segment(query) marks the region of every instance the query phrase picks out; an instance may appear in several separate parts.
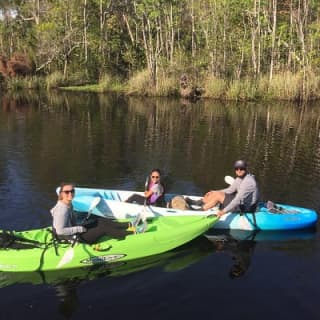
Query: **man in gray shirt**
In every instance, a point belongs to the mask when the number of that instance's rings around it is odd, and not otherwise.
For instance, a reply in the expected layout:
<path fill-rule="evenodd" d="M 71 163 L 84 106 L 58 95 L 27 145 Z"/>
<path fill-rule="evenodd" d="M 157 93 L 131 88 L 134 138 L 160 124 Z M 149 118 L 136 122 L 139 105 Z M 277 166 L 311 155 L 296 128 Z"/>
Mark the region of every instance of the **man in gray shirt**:
<path fill-rule="evenodd" d="M 215 214 L 219 217 L 228 212 L 242 211 L 248 212 L 253 211 L 258 202 L 259 194 L 258 187 L 254 175 L 249 173 L 247 167 L 247 163 L 243 160 L 237 160 L 234 164 L 235 174 L 236 172 L 236 177 L 233 183 L 226 189 L 209 191 L 210 192 L 206 193 L 202 200 L 203 204 L 202 206 L 203 210 L 207 210 L 219 204 L 220 204 L 219 211 Z M 244 206 L 241 209 L 240 206 Z"/>

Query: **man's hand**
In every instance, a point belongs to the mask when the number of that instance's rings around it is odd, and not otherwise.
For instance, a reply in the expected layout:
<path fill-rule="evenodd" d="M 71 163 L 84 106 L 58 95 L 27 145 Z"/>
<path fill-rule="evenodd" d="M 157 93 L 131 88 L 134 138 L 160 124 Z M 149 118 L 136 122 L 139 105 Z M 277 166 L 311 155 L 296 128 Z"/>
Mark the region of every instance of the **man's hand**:
<path fill-rule="evenodd" d="M 216 214 L 216 216 L 220 218 L 221 216 L 225 214 L 226 213 L 222 210 L 219 210 Z"/>

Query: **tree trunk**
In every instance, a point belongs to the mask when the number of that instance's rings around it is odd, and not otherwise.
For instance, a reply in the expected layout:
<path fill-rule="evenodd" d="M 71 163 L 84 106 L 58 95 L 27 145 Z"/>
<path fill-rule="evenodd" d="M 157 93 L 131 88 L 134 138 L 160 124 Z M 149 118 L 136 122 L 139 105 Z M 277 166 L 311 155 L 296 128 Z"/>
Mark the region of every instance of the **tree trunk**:
<path fill-rule="evenodd" d="M 257 12 L 258 10 L 257 23 L 257 31 L 258 37 L 257 60 L 257 75 L 260 75 L 261 69 L 261 24 L 260 20 L 261 4 L 260 0 L 258 0 L 258 7 Z"/>
<path fill-rule="evenodd" d="M 191 22 L 192 26 L 191 33 L 191 42 L 192 58 L 196 57 L 195 56 L 195 30 L 194 13 L 194 1 L 192 0 L 191 3 Z"/>
<path fill-rule="evenodd" d="M 277 0 L 272 0 L 272 7 L 273 17 L 272 36 L 271 53 L 270 70 L 269 77 L 269 81 L 271 81 L 273 77 L 274 62 L 275 50 L 276 31 L 277 17 Z"/>
<path fill-rule="evenodd" d="M 83 28 L 84 36 L 83 34 L 84 40 L 84 59 L 86 64 L 87 64 L 88 56 L 88 49 L 87 32 L 87 0 L 84 0 L 83 15 Z"/>

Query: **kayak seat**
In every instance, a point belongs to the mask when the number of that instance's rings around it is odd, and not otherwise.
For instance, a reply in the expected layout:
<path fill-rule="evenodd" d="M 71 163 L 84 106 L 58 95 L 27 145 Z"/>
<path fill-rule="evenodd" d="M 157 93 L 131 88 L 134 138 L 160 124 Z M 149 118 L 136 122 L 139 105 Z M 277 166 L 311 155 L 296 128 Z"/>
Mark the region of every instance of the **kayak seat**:
<path fill-rule="evenodd" d="M 52 228 L 51 232 L 52 232 L 53 239 L 56 243 L 65 244 L 74 244 L 75 242 L 75 241 L 79 240 L 77 234 L 75 235 L 71 235 L 67 236 L 63 235 L 58 235 L 53 227 Z"/>
<path fill-rule="evenodd" d="M 258 207 L 258 202 L 257 202 L 252 205 L 251 205 L 249 209 L 244 206 L 243 204 L 240 204 L 240 216 L 243 216 L 245 214 L 252 214 L 253 221 L 253 225 L 255 228 L 255 229 L 259 230 L 256 219 L 256 215 Z"/>
<path fill-rule="evenodd" d="M 248 213 L 252 213 L 252 214 L 256 213 L 258 207 L 258 203 L 256 203 L 254 204 L 247 209 L 243 204 L 240 204 L 239 206 L 240 210 L 240 214 Z"/>

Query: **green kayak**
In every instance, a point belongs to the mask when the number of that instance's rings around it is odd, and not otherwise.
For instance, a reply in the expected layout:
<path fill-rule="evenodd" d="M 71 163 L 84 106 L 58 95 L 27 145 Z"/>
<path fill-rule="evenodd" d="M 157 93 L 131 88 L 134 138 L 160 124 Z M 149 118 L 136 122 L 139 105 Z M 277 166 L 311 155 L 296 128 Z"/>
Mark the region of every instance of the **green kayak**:
<path fill-rule="evenodd" d="M 125 239 L 121 240 L 109 238 L 105 236 L 100 238 L 97 243 L 91 245 L 77 242 L 73 243 L 63 243 L 55 241 L 50 228 L 46 228 L 26 231 L 20 231 L 2 232 L 2 235 L 7 235 L 8 240 L 0 249 L 0 271 L 13 272 L 43 271 L 68 269 L 89 266 L 104 263 L 108 263 L 133 260 L 158 254 L 171 250 L 184 244 L 201 235 L 214 225 L 218 218 L 214 216 L 185 216 L 183 217 L 158 217 L 148 220 L 147 228 L 145 232 L 136 234 L 128 235 Z"/>
<path fill-rule="evenodd" d="M 135 273 L 155 267 L 161 268 L 165 272 L 175 272 L 183 269 L 199 261 L 213 252 L 212 242 L 204 237 L 200 237 L 188 243 L 177 248 L 163 253 L 129 261 L 116 261 L 112 263 L 107 263 L 78 268 L 67 269 L 46 271 L 20 272 L 0 272 L 0 288 L 6 287 L 11 285 L 20 284 L 27 284 L 40 285 L 44 284 L 53 285 L 76 283 L 109 277 L 120 277 Z"/>

